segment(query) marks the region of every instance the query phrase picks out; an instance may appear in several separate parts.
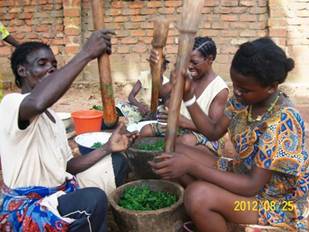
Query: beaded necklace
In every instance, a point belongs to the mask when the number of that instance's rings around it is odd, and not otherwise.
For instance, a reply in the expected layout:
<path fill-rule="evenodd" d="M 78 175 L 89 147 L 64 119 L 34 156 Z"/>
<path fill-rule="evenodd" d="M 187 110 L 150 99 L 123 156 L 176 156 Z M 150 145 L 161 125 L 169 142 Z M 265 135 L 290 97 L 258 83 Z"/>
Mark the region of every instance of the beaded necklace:
<path fill-rule="evenodd" d="M 257 122 L 261 121 L 264 115 L 265 114 L 259 115 L 254 119 L 253 120 L 252 113 L 252 105 L 250 105 L 249 108 L 248 115 L 247 119 L 249 123 L 256 122 Z M 269 113 L 271 112 L 278 101 L 280 97 L 281 93 L 282 92 L 279 92 L 275 99 L 273 101 L 267 109 L 266 112 Z"/>

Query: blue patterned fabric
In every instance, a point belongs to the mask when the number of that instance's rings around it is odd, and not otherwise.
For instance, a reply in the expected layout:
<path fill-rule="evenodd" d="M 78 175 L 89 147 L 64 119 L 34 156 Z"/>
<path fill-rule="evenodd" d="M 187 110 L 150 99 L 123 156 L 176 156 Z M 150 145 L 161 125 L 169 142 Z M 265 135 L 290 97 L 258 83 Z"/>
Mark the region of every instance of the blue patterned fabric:
<path fill-rule="evenodd" d="M 68 231 L 68 223 L 65 222 L 46 209 L 46 207 L 40 205 L 40 203 L 44 197 L 50 196 L 58 191 L 71 192 L 75 191 L 77 188 L 77 182 L 74 180 L 70 180 L 60 186 L 52 188 L 48 188 L 39 186 L 23 188 L 10 189 L 4 186 L 3 191 L 4 197 L 0 212 L 0 231 L 29 231 L 33 232 L 50 231 L 61 232 Z"/>

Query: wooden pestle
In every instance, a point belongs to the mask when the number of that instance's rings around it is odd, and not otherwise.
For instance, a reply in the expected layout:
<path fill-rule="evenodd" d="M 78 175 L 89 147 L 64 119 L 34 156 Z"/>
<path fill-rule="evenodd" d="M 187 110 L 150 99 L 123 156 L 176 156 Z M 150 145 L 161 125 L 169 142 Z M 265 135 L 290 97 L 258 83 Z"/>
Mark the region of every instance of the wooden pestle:
<path fill-rule="evenodd" d="M 100 79 L 101 95 L 103 107 L 103 115 L 104 125 L 108 128 L 113 128 L 117 124 L 118 118 L 116 112 L 115 103 L 113 93 L 113 88 L 112 81 L 110 64 L 109 55 L 105 53 L 98 58 L 98 63 Z M 104 0 L 91 0 L 92 10 L 93 16 L 94 28 L 97 30 L 104 28 L 104 6 L 102 2 Z"/>
<path fill-rule="evenodd" d="M 179 119 L 179 114 L 181 103 L 183 96 L 183 92 L 185 81 L 181 73 L 187 69 L 188 64 L 193 45 L 195 35 L 198 29 L 199 23 L 201 19 L 201 13 L 204 4 L 204 0 L 184 0 L 182 15 L 180 22 L 178 25 L 178 29 L 180 33 L 178 50 L 176 64 L 176 79 L 173 85 L 169 105 L 168 114 L 167 129 L 165 139 L 165 152 L 173 152 L 175 149 L 175 142 L 177 134 L 177 127 Z"/>
<path fill-rule="evenodd" d="M 161 84 L 161 73 L 163 61 L 163 49 L 166 44 L 168 34 L 169 26 L 169 21 L 165 19 L 161 18 L 159 18 L 154 21 L 154 27 L 152 45 L 153 49 L 157 51 L 159 55 L 159 59 L 157 63 L 154 64 L 150 62 L 151 73 L 152 77 L 152 83 L 151 104 L 151 112 L 154 113 L 156 112 L 158 104 L 159 95 Z"/>

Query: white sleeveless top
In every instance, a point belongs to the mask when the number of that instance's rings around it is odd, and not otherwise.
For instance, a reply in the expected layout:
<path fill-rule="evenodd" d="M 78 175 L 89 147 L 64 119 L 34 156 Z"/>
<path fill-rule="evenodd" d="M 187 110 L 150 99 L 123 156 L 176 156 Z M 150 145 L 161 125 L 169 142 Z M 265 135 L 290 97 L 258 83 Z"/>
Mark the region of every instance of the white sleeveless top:
<path fill-rule="evenodd" d="M 202 94 L 198 97 L 197 102 L 201 108 L 203 112 L 207 115 L 208 115 L 210 106 L 213 100 L 218 94 L 218 93 L 224 89 L 228 89 L 228 87 L 224 80 L 219 76 L 218 76 L 213 80 L 212 80 L 204 90 Z M 182 115 L 191 120 L 191 117 L 186 107 L 182 101 L 180 112 Z"/>
<path fill-rule="evenodd" d="M 18 119 L 20 104 L 27 94 L 13 93 L 5 96 L 0 105 L 0 119 L 1 123 L 0 132 L 0 151 L 4 183 L 11 188 L 37 186 L 54 187 L 63 184 L 66 178 L 72 178 L 71 174 L 66 172 L 67 161 L 73 157 L 69 146 L 67 140 L 63 123 L 59 117 L 50 109 L 48 109 L 57 122 L 53 123 L 45 113 L 36 116 L 29 126 L 23 130 L 19 129 L 18 124 Z"/>

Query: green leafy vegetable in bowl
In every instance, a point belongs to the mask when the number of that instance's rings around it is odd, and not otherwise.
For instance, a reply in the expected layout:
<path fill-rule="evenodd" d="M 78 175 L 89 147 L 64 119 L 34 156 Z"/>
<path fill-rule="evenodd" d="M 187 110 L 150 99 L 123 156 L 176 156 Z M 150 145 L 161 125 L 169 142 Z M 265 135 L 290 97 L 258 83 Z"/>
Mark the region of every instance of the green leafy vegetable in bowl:
<path fill-rule="evenodd" d="M 118 205 L 124 208 L 132 210 L 138 210 L 142 211 L 155 210 L 168 207 L 176 203 L 177 199 L 176 195 L 166 192 L 157 191 L 153 191 L 146 185 L 141 185 L 143 186 L 139 186 L 127 187 L 124 191 L 119 201 Z"/>
<path fill-rule="evenodd" d="M 95 142 L 91 147 L 91 148 L 96 149 L 100 148 L 104 145 L 100 142 Z"/>
<path fill-rule="evenodd" d="M 144 143 L 140 144 L 137 145 L 137 149 L 151 151 L 163 151 L 164 149 L 165 143 L 164 139 L 161 139 L 159 140 L 154 143 L 146 143 L 148 144 Z"/>
<path fill-rule="evenodd" d="M 93 105 L 91 109 L 100 110 L 98 111 L 103 111 L 103 106 L 99 105 Z"/>

